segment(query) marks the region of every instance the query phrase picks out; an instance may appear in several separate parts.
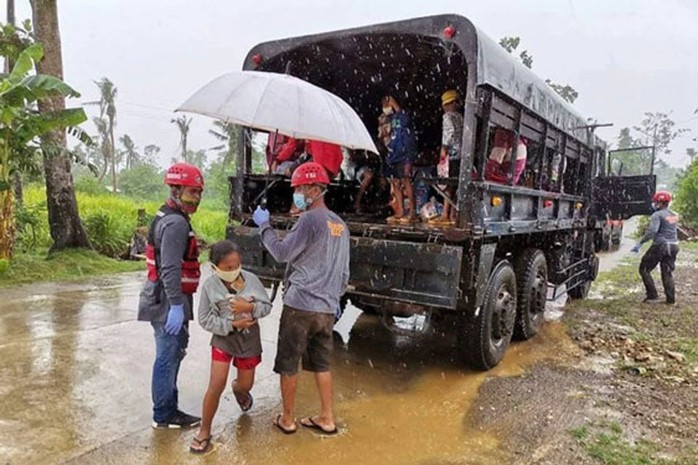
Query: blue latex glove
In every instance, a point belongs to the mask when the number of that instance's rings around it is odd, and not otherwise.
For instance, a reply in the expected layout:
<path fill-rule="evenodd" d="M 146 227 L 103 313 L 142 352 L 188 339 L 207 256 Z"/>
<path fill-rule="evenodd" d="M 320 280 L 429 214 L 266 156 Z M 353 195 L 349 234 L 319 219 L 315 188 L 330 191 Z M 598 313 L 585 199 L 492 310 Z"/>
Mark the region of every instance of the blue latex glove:
<path fill-rule="evenodd" d="M 641 244 L 637 243 L 631 250 L 632 252 L 637 254 L 638 253 L 640 252 Z"/>
<path fill-rule="evenodd" d="M 261 226 L 266 223 L 268 223 L 270 219 L 270 215 L 269 211 L 258 206 L 254 212 L 253 216 L 253 220 L 257 226 Z"/>
<path fill-rule="evenodd" d="M 168 314 L 164 329 L 167 334 L 174 335 L 178 335 L 182 328 L 184 320 L 184 310 L 183 305 L 171 305 Z"/>

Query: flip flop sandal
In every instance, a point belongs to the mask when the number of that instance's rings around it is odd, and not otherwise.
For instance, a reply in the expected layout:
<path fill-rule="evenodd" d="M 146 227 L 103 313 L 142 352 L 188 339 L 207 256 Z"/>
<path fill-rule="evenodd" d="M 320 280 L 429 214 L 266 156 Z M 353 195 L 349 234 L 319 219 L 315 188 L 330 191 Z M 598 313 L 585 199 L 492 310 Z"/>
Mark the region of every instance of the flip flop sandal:
<path fill-rule="evenodd" d="M 315 431 L 320 434 L 327 435 L 335 435 L 338 433 L 338 429 L 336 427 L 331 430 L 327 430 L 320 425 L 314 421 L 312 417 L 308 417 L 300 421 L 301 426 L 311 429 Z"/>
<path fill-rule="evenodd" d="M 287 435 L 293 434 L 297 432 L 297 428 L 293 429 L 289 429 L 283 426 L 282 426 L 280 422 L 283 415 L 282 414 L 278 414 L 273 422 L 274 426 L 275 426 L 283 433 Z"/>
<path fill-rule="evenodd" d="M 213 436 L 209 436 L 203 439 L 199 439 L 195 437 L 193 439 L 193 443 L 197 444 L 201 448 L 195 448 L 193 444 L 190 446 L 189 451 L 194 454 L 198 455 L 202 455 L 212 451 L 213 449 L 213 445 L 211 441 Z"/>
<path fill-rule="evenodd" d="M 246 412 L 250 410 L 252 408 L 254 401 L 252 394 L 248 392 L 248 395 L 245 403 L 241 402 L 238 398 L 239 397 L 235 396 L 237 402 L 242 412 Z"/>

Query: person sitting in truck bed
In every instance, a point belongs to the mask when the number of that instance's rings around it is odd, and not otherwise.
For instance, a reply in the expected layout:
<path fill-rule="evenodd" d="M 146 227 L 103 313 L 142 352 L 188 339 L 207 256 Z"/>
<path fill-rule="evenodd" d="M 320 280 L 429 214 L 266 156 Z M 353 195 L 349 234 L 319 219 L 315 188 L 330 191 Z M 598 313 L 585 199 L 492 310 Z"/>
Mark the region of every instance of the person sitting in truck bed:
<path fill-rule="evenodd" d="M 319 164 L 325 168 L 330 178 L 331 179 L 335 178 L 340 171 L 343 159 L 343 154 L 340 146 L 336 144 L 312 140 L 305 140 L 305 151 L 308 155 L 309 159 Z"/>
<path fill-rule="evenodd" d="M 354 203 L 354 209 L 355 213 L 359 214 L 363 213 L 362 203 L 366 192 L 375 178 L 375 173 L 380 173 L 381 167 L 380 161 L 376 155 L 363 150 L 354 150 L 346 149 L 344 155 L 343 169 L 345 177 L 350 180 L 354 180 L 359 182 L 359 188 Z"/>
<path fill-rule="evenodd" d="M 489 156 L 485 166 L 485 181 L 507 184 L 510 176 L 513 150 L 512 148 L 514 137 L 513 132 L 500 128 L 496 128 L 494 138 L 493 148 Z M 518 143 L 516 153 L 515 164 L 513 174 L 513 185 L 517 185 L 526 166 L 527 152 L 527 139 L 520 137 Z"/>
<path fill-rule="evenodd" d="M 266 150 L 267 162 L 273 174 L 281 174 L 290 177 L 295 168 L 301 163 L 299 159 L 302 155 L 304 146 L 303 141 L 280 134 L 276 133 L 270 133 Z"/>

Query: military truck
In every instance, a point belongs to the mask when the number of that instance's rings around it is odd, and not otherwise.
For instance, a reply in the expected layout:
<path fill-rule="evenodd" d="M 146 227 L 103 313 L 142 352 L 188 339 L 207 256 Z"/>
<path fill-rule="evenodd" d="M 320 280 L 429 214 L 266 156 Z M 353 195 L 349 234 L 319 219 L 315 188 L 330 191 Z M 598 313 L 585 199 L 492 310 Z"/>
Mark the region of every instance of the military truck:
<path fill-rule="evenodd" d="M 449 318 L 464 361 L 477 369 L 490 369 L 499 363 L 512 339 L 531 339 L 541 328 L 546 299 L 565 291 L 573 299 L 585 298 L 599 269 L 594 240 L 607 216 L 621 219 L 650 212 L 656 177 L 652 175 L 606 176 L 606 144 L 594 135 L 593 126 L 543 81 L 463 16 L 439 15 L 262 43 L 249 50 L 243 69 L 290 73 L 340 96 L 356 110 L 370 132 L 376 135 L 381 96 L 393 93 L 411 115 L 420 155 L 440 148 L 442 115 L 439 96 L 447 89 L 456 89 L 463 98 L 463 157 L 458 175 L 450 178 L 421 178 L 457 209 L 456 225 L 447 226 L 387 224 L 383 214 L 355 214 L 353 206 L 359 185 L 354 181 L 333 180 L 325 197 L 329 207 L 343 217 L 351 232 L 351 279 L 344 298 L 360 309 L 385 316 L 427 314 Z M 276 289 L 283 277 L 284 265 L 276 263 L 261 244 L 251 214 L 265 194 L 273 227 L 282 235 L 298 219 L 289 213 L 292 191 L 288 178 L 253 172 L 253 149 L 248 129 L 246 137 L 241 137 L 236 174 L 231 177 L 231 209 L 227 237 L 241 244 L 246 251 L 246 265 Z M 522 184 L 488 182 L 482 175 L 496 128 L 502 128 L 528 141 L 528 156 Z"/>

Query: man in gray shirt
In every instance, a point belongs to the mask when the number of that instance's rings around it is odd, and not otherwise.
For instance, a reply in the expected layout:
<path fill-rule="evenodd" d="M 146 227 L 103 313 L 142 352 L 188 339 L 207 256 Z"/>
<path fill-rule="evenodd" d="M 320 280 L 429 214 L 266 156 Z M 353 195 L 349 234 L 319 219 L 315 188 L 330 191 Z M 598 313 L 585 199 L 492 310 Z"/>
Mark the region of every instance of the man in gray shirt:
<path fill-rule="evenodd" d="M 293 172 L 291 184 L 294 189 L 294 205 L 303 212 L 298 221 L 284 239 L 280 239 L 269 223 L 269 211 L 258 207 L 253 216 L 255 223 L 259 226 L 262 242 L 277 262 L 287 262 L 284 282 L 283 311 L 280 323 L 278 345 L 274 371 L 280 374 L 283 405 L 283 413 L 277 415 L 273 423 L 285 434 L 295 433 L 297 429 L 294 417 L 295 398 L 298 374 L 298 366 L 301 361 L 303 369 L 314 373 L 321 401 L 321 411 L 319 415 L 301 419 L 300 424 L 323 434 L 337 434 L 333 411 L 332 379 L 330 369 L 330 355 L 332 348 L 332 331 L 337 310 L 349 280 L 349 232 L 345 223 L 325 206 L 324 197 L 329 180 L 326 170 L 319 164 L 311 162 L 300 166 Z"/>
<path fill-rule="evenodd" d="M 634 252 L 638 253 L 642 244 L 652 239 L 652 245 L 642 258 L 639 269 L 646 291 L 645 303 L 654 303 L 659 301 L 657 291 L 651 273 L 659 263 L 661 272 L 662 283 L 664 288 L 667 304 L 675 304 L 675 288 L 673 274 L 675 263 L 679 250 L 677 234 L 677 227 L 679 220 L 679 215 L 668 208 L 672 198 L 671 193 L 664 191 L 657 191 L 652 198 L 656 211 L 651 215 L 650 224 L 646 233 L 633 249 Z"/>

